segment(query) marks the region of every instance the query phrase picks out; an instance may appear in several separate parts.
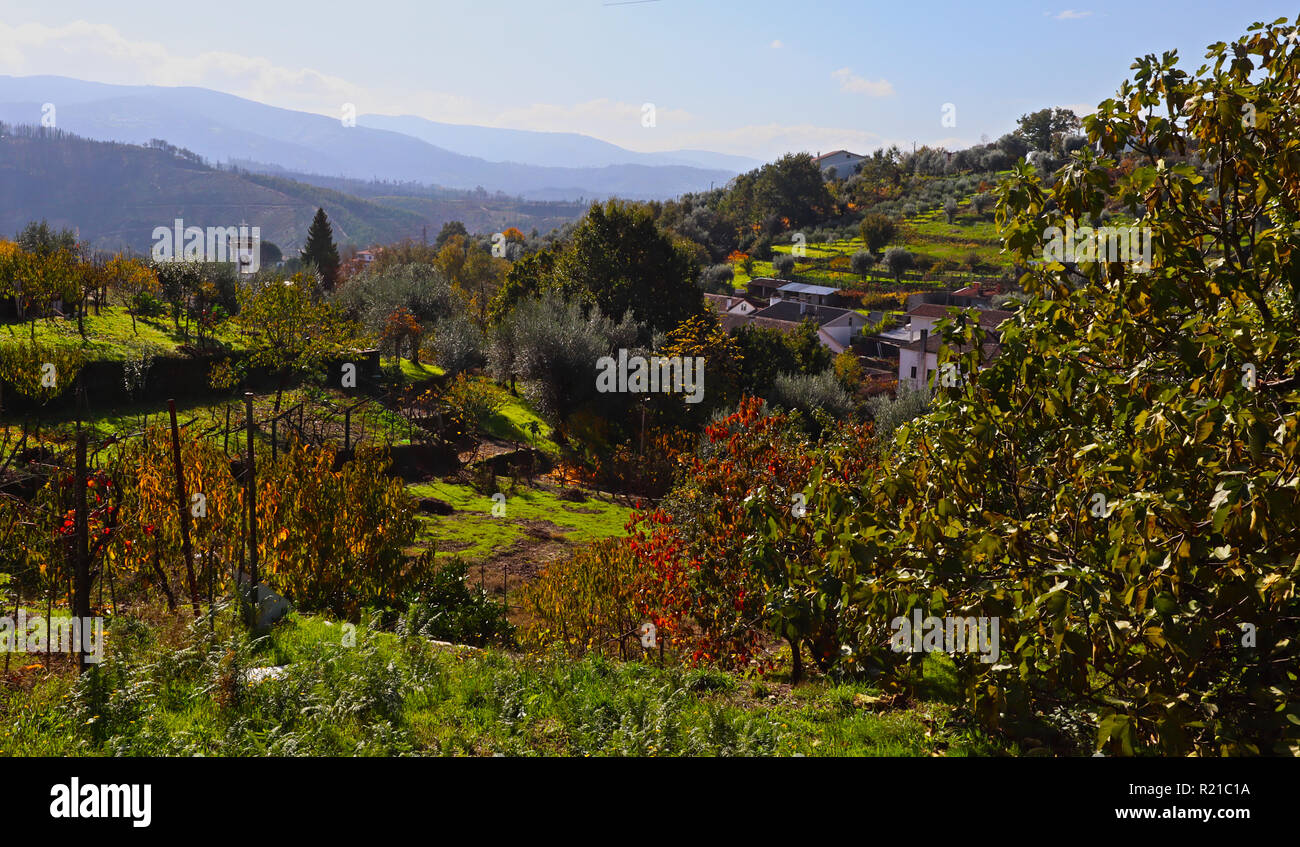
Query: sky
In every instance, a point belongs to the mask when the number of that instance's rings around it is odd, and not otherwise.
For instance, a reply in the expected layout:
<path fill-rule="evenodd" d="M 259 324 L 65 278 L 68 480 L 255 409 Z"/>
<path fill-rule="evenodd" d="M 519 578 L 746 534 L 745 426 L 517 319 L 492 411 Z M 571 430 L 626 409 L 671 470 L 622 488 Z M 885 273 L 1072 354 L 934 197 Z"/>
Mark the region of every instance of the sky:
<path fill-rule="evenodd" d="M 359 114 L 411 114 L 443 122 L 587 134 L 640 152 L 693 148 L 770 159 L 787 152 L 869 151 L 884 146 L 943 145 L 955 150 L 1013 130 L 1017 116 L 1047 106 L 1066 106 L 1084 114 L 1118 88 L 1135 56 L 1177 49 L 1189 71 L 1201 65 L 1206 44 L 1236 39 L 1253 22 L 1296 16 L 1285 2 L 1167 2 L 1074 0 L 1078 8 L 1031 2 L 911 2 L 629 0 L 368 0 L 364 2 L 233 0 L 205 3 L 105 0 L 0 0 L 0 75 L 52 74 L 109 83 L 202 86 L 277 106 L 336 116 L 351 102 Z"/>

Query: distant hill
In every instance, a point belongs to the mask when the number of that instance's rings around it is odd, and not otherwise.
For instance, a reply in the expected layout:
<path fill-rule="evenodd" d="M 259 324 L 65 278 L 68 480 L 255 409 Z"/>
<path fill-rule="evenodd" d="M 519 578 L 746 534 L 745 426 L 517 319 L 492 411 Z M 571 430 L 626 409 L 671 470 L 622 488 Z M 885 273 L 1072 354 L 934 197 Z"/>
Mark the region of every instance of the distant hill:
<path fill-rule="evenodd" d="M 673 165 L 741 172 L 760 167 L 764 162 L 753 158 L 696 150 L 681 150 L 658 153 L 635 152 L 586 135 L 563 132 L 543 132 L 443 123 L 409 115 L 397 116 L 365 114 L 358 117 L 358 125 L 402 133 L 455 152 L 495 161 L 559 167 L 600 167 L 619 164 L 634 164 L 652 166 Z"/>
<path fill-rule="evenodd" d="M 536 199 L 619 196 L 637 199 L 666 198 L 724 183 L 743 168 L 700 167 L 686 162 L 720 161 L 715 154 L 684 151 L 674 154 L 637 154 L 581 135 L 532 133 L 446 125 L 406 118 L 390 119 L 426 137 L 443 136 L 463 150 L 480 144 L 494 156 L 509 152 L 511 161 L 489 161 L 484 153 L 469 155 L 430 143 L 424 138 L 371 125 L 343 126 L 341 119 L 274 107 L 226 94 L 196 87 L 116 86 L 52 76 L 0 77 L 0 122 L 33 124 L 39 121 L 43 103 L 53 103 L 57 127 L 88 138 L 142 144 L 158 138 L 188 149 L 213 162 L 241 161 L 258 170 L 284 170 L 364 180 L 414 181 L 451 188 L 499 191 Z M 529 163 L 528 159 L 565 162 L 565 166 Z M 365 120 L 381 123 L 387 120 L 373 115 Z"/>
<path fill-rule="evenodd" d="M 377 197 L 361 198 L 336 189 L 277 176 L 217 168 L 161 149 L 84 139 L 64 132 L 8 127 L 0 137 L 0 235 L 10 237 L 31 220 L 47 219 L 51 225 L 77 229 L 85 242 L 98 249 L 149 252 L 156 226 L 170 226 L 178 216 L 189 226 L 260 226 L 262 239 L 274 242 L 288 254 L 300 247 L 317 206 L 324 208 L 332 222 L 337 243 L 363 245 L 421 237 L 426 226 L 432 235 L 447 219 L 460 218 L 472 232 L 498 231 L 504 222 L 527 231 L 534 226 L 544 230 L 579 216 L 583 210 L 577 205 L 526 204 L 512 198 L 470 193 L 396 197 L 384 202 Z"/>

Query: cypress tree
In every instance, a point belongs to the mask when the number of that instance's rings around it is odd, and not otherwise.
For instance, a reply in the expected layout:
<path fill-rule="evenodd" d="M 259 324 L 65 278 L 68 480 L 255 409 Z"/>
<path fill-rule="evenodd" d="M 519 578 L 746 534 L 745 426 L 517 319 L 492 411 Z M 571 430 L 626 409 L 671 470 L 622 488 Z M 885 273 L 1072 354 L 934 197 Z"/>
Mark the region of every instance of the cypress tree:
<path fill-rule="evenodd" d="M 322 284 L 326 291 L 332 291 L 336 282 L 340 261 L 338 252 L 333 240 L 331 227 L 323 208 L 318 208 L 308 232 L 306 243 L 300 254 L 303 263 L 313 263 L 322 276 Z"/>

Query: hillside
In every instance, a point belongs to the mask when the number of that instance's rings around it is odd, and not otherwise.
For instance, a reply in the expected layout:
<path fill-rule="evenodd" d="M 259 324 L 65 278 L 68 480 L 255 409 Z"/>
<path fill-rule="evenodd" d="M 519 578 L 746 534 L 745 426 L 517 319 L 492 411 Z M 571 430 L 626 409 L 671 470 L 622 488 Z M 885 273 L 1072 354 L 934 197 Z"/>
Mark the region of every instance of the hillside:
<path fill-rule="evenodd" d="M 420 237 L 425 226 L 434 230 L 455 216 L 474 230 L 486 230 L 508 221 L 516 226 L 549 228 L 579 214 L 575 207 L 561 207 L 552 215 L 533 213 L 521 217 L 514 215 L 515 200 L 461 194 L 453 201 L 430 199 L 424 202 L 381 202 L 282 177 L 215 168 L 162 150 L 121 143 L 94 141 L 59 132 L 35 132 L 21 129 L 0 135 L 0 233 L 15 233 L 29 221 L 44 219 L 54 226 L 77 229 L 85 243 L 99 249 L 128 249 L 143 253 L 151 249 L 153 229 L 181 217 L 190 226 L 229 226 L 243 222 L 260 227 L 262 238 L 291 249 L 302 243 L 316 207 L 325 208 L 339 244 L 362 245 Z"/>

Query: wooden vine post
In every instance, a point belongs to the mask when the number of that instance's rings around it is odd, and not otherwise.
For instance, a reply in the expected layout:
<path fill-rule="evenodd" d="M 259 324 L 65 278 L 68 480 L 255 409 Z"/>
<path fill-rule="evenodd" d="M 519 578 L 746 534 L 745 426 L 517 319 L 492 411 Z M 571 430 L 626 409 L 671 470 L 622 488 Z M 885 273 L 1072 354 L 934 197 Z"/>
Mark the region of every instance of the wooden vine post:
<path fill-rule="evenodd" d="M 73 615 L 84 623 L 88 623 L 90 615 L 90 590 L 88 536 L 87 473 L 86 463 L 87 437 L 85 432 L 79 425 L 76 442 L 75 489 L 75 508 L 74 531 L 75 535 L 74 603 Z M 75 645 L 78 656 L 78 671 L 83 672 L 86 666 L 86 655 L 82 645 Z"/>
<path fill-rule="evenodd" d="M 198 583 L 196 579 L 190 535 L 190 522 L 189 501 L 186 495 L 175 400 L 170 398 L 168 402 L 170 416 L 171 436 L 173 452 L 177 505 L 179 512 L 182 541 L 182 547 L 193 614 L 196 620 L 200 615 Z"/>

